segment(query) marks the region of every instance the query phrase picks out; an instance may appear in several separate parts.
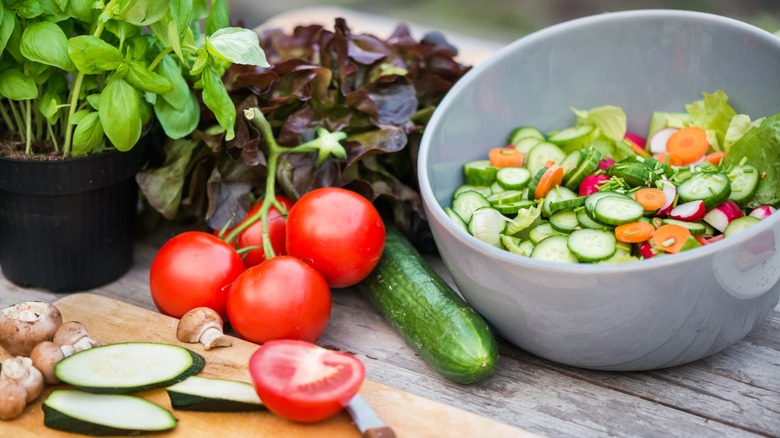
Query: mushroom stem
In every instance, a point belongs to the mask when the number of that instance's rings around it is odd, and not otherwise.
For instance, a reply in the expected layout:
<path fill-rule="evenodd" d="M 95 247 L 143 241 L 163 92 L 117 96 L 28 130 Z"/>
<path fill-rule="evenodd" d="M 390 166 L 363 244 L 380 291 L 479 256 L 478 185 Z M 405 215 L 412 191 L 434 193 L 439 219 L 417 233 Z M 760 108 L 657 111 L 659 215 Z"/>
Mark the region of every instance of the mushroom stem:
<path fill-rule="evenodd" d="M 227 347 L 232 346 L 232 340 L 227 336 L 223 334 L 222 330 L 214 328 L 208 328 L 200 336 L 198 341 L 203 344 L 206 350 L 217 347 Z"/>

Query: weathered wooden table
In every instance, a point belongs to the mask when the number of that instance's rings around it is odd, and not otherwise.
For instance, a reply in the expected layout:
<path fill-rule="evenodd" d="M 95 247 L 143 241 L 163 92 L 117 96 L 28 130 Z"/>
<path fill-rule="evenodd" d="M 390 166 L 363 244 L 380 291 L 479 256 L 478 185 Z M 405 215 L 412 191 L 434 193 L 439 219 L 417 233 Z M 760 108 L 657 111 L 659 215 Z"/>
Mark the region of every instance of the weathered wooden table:
<path fill-rule="evenodd" d="M 500 339 L 501 357 L 494 376 L 479 384 L 464 386 L 449 382 L 430 369 L 392 330 L 354 290 L 334 290 L 333 314 L 320 344 L 354 353 L 367 365 L 367 379 L 477 414 L 536 434 L 559 437 L 610 436 L 706 437 L 780 436 L 780 304 L 757 329 L 736 345 L 714 356 L 683 366 L 648 372 L 598 372 L 564 366 L 535 357 Z M 116 282 L 90 292 L 154 310 L 148 287 L 149 266 L 158 248 L 178 230 L 164 229 L 136 244 L 134 265 L 130 271 Z M 39 290 L 18 288 L 0 276 L 0 306 L 31 300 L 55 301 L 65 296 Z M 431 258 L 431 262 L 446 276 L 445 270 L 439 260 Z M 442 430 L 441 435 L 463 435 L 458 431 Z"/>

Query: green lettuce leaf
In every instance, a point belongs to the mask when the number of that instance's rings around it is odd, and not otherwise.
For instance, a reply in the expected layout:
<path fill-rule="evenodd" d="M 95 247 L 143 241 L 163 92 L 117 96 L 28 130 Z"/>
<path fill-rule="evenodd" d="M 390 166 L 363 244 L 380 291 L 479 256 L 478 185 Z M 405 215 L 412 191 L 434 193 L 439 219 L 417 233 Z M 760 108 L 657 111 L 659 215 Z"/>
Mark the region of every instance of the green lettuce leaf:
<path fill-rule="evenodd" d="M 744 161 L 760 170 L 764 176 L 759 185 L 757 193 L 747 207 L 752 208 L 762 205 L 771 205 L 775 207 L 780 207 L 780 113 L 776 113 L 762 121 L 760 125 L 749 130 L 738 140 L 732 145 L 724 161 L 725 165 L 734 165 Z"/>
<path fill-rule="evenodd" d="M 737 113 L 728 103 L 728 97 L 722 90 L 718 90 L 711 94 L 703 93 L 703 99 L 686 105 L 686 109 L 691 117 L 692 124 L 703 128 L 708 131 L 708 138 L 712 147 L 716 150 L 722 150 L 722 146 L 728 129 L 732 119 Z"/>
<path fill-rule="evenodd" d="M 624 110 L 618 107 L 609 105 L 605 105 L 588 110 L 579 110 L 571 108 L 577 117 L 577 125 L 592 124 L 600 131 L 603 136 L 616 141 L 624 139 L 627 128 L 627 118 Z"/>

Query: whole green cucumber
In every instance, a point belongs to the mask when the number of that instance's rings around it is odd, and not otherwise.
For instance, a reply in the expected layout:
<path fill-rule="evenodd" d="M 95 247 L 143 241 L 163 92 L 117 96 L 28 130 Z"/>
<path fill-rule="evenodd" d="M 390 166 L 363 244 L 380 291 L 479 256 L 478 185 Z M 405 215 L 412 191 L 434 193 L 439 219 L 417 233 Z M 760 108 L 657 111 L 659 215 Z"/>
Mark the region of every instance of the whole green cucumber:
<path fill-rule="evenodd" d="M 383 317 L 428 364 L 445 377 L 455 382 L 465 384 L 479 382 L 492 374 L 498 360 L 498 344 L 488 325 L 478 312 L 463 300 L 431 267 L 422 257 L 416 249 L 395 226 L 388 225 L 385 248 L 378 264 L 369 276 L 358 284 L 358 288 L 373 306 Z"/>

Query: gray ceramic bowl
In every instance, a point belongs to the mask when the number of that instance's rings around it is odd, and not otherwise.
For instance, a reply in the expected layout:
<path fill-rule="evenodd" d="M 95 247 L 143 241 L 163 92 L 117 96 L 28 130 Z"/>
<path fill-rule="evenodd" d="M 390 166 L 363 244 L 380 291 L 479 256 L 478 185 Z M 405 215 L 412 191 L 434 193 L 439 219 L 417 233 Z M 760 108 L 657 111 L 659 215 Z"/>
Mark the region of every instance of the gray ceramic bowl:
<path fill-rule="evenodd" d="M 571 107 L 586 109 L 607 104 L 620 106 L 627 112 L 630 131 L 645 133 L 653 110 L 684 111 L 684 104 L 701 99 L 703 92 L 726 91 L 734 108 L 755 117 L 771 115 L 780 109 L 780 40 L 769 33 L 738 21 L 713 15 L 679 11 L 650 10 L 602 14 L 555 25 L 514 42 L 474 68 L 448 94 L 429 122 L 420 148 L 418 174 L 426 212 L 441 256 L 463 297 L 491 323 L 498 333 L 519 347 L 544 358 L 573 366 L 609 370 L 644 370 L 683 364 L 718 352 L 741 340 L 777 305 L 780 294 L 780 214 L 773 215 L 745 232 L 714 244 L 676 255 L 617 265 L 565 265 L 521 257 L 480 242 L 452 224 L 441 207 L 450 204 L 453 190 L 462 183 L 462 164 L 486 156 L 489 147 L 501 146 L 512 127 L 532 124 L 546 131 L 574 124 Z"/>

